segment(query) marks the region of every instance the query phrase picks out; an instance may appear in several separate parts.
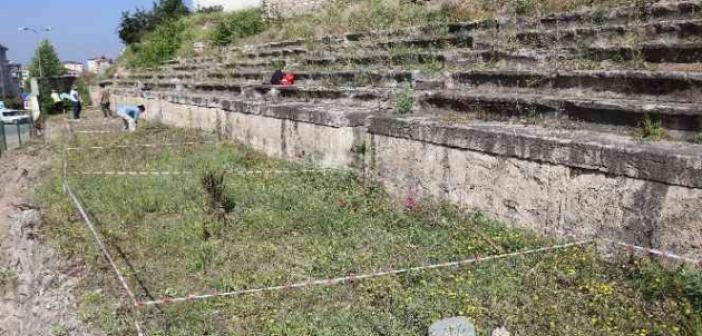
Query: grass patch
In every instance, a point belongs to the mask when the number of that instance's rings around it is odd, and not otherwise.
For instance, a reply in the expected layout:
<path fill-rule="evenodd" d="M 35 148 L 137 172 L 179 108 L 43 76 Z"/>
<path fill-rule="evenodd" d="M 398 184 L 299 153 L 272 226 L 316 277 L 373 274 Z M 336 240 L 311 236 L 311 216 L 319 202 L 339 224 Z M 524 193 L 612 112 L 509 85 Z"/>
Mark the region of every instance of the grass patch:
<path fill-rule="evenodd" d="M 448 261 L 549 245 L 556 242 L 525 231 L 510 229 L 480 214 L 467 214 L 451 206 L 410 195 L 401 206 L 375 185 L 347 172 L 303 172 L 300 164 L 273 160 L 247 148 L 234 145 L 202 145 L 197 147 L 71 152 L 69 170 L 194 170 L 197 175 L 163 178 L 72 177 L 69 181 L 86 205 L 133 288 L 141 298 L 184 295 L 274 285 Z M 552 253 L 512 258 L 465 267 L 408 274 L 333 287 L 280 292 L 170 306 L 145 311 L 151 335 L 424 335 L 429 324 L 441 318 L 462 314 L 475 322 L 482 335 L 501 325 L 526 335 L 562 334 L 573 335 L 693 335 L 701 330 L 693 317 L 700 313 L 696 273 L 687 270 L 669 271 L 654 263 L 643 265 L 632 259 L 616 267 L 599 259 L 595 248 L 572 248 Z M 95 274 L 82 284 L 81 316 L 112 335 L 133 335 L 127 304 L 116 304 L 119 287 L 61 189 L 59 163 L 56 173 L 38 193 L 46 221 L 42 232 L 66 254 L 81 256 Z M 211 138 L 197 133 L 144 125 L 135 133 L 100 138 L 77 136 L 72 143 L 82 145 L 136 143 L 150 143 L 163 139 L 203 140 Z M 293 169 L 291 174 L 221 174 L 224 169 Z M 221 228 L 203 236 L 203 223 Z M 657 286 L 659 276 L 676 285 Z"/>
<path fill-rule="evenodd" d="M 656 116 L 652 116 L 647 113 L 641 123 L 640 130 L 640 137 L 643 139 L 656 141 L 662 139 L 666 136 L 666 132 L 662 125 L 660 117 Z"/>
<path fill-rule="evenodd" d="M 247 10 L 236 11 L 225 16 L 215 27 L 211 36 L 214 43 L 218 45 L 223 46 L 233 43 L 242 38 L 258 34 L 266 29 L 266 25 L 260 11 L 256 9 L 245 9 Z"/>
<path fill-rule="evenodd" d="M 415 93 L 414 89 L 408 84 L 406 87 L 396 94 L 394 99 L 395 101 L 395 112 L 399 114 L 407 114 L 412 112 L 416 102 Z"/>
<path fill-rule="evenodd" d="M 17 275 L 14 270 L 4 267 L 0 267 L 0 288 L 3 292 L 11 290 L 15 287 L 17 279 Z"/>
<path fill-rule="evenodd" d="M 696 144 L 702 144 L 702 133 L 691 137 L 691 138 L 688 139 L 688 143 L 689 142 Z"/>

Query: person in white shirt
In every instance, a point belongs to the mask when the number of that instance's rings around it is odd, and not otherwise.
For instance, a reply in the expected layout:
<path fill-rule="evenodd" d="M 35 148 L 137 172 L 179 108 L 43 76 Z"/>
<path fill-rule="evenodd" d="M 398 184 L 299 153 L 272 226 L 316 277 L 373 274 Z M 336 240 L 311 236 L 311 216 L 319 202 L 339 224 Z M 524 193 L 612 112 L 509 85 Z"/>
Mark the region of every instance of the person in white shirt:
<path fill-rule="evenodd" d="M 63 101 L 60 97 L 58 92 L 56 90 L 52 90 L 50 96 L 53 102 L 53 113 L 63 113 L 64 111 L 64 105 Z"/>
<path fill-rule="evenodd" d="M 73 86 L 69 94 L 73 107 L 73 116 L 75 120 L 80 120 L 80 114 L 82 110 L 82 104 L 81 98 L 76 86 Z"/>

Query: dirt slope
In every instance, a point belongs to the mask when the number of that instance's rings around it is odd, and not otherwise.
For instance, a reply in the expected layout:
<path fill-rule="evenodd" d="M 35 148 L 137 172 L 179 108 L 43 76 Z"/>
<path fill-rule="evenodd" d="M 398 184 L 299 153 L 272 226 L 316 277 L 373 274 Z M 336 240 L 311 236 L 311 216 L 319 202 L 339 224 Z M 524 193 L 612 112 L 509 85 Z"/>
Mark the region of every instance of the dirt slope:
<path fill-rule="evenodd" d="M 83 270 L 80 264 L 61 259 L 53 249 L 42 244 L 38 236 L 38 230 L 41 223 L 40 210 L 27 203 L 32 189 L 36 187 L 43 170 L 48 169 L 50 153 L 44 145 L 35 145 L 8 153 L 0 159 L 0 336 L 9 335 L 30 335 L 34 336 L 51 335 L 100 335 L 81 326 L 75 314 L 75 301 L 70 291 L 77 284 Z"/>

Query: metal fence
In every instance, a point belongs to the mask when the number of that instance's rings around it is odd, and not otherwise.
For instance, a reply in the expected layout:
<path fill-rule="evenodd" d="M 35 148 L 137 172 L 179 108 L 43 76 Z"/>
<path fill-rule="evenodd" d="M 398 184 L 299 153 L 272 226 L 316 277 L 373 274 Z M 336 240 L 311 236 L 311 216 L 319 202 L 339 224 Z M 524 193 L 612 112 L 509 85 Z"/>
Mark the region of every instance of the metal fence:
<path fill-rule="evenodd" d="M 0 121 L 0 156 L 3 156 L 8 150 L 20 147 L 20 146 L 28 141 L 30 136 L 31 124 L 30 122 L 17 121 L 13 123 L 7 123 Z"/>

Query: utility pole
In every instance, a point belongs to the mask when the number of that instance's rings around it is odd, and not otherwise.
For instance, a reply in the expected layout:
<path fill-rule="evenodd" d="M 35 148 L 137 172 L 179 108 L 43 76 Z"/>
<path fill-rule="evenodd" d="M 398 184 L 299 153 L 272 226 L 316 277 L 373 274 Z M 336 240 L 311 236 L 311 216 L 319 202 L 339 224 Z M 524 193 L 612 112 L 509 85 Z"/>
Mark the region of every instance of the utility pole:
<path fill-rule="evenodd" d="M 52 31 L 54 29 L 51 27 L 46 27 L 42 29 L 37 29 L 39 30 L 29 27 L 19 27 L 18 30 L 21 31 L 27 31 L 35 33 L 37 36 L 39 41 L 37 51 L 38 49 L 38 56 L 37 54 L 38 59 L 39 71 L 39 77 L 43 79 L 43 71 L 41 61 L 41 54 L 39 48 L 39 47 L 41 43 L 41 33 L 46 32 Z"/>

